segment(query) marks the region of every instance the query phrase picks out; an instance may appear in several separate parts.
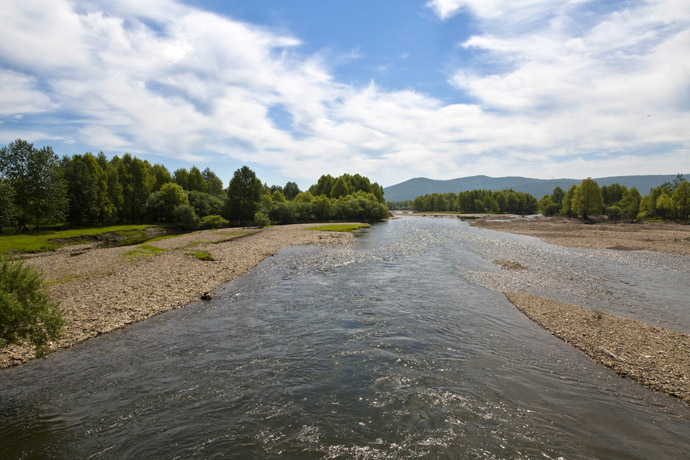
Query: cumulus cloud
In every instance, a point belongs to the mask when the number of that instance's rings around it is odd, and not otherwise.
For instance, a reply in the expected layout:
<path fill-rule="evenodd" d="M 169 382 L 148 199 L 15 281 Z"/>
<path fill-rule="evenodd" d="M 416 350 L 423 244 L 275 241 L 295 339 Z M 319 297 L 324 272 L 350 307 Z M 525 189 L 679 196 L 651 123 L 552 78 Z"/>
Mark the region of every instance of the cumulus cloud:
<path fill-rule="evenodd" d="M 687 5 L 681 0 L 647 4 L 612 12 L 595 21 L 580 21 L 582 1 L 521 0 L 517 1 L 433 0 L 427 4 L 444 20 L 463 10 L 479 19 L 483 32 L 461 43 L 460 48 L 476 50 L 504 63 L 501 72 L 487 73 L 474 69 L 457 69 L 449 82 L 475 102 L 452 105 L 412 89 L 401 91 L 383 90 L 374 83 L 357 87 L 337 81 L 330 72 L 327 54 L 304 55 L 300 38 L 200 10 L 170 0 L 89 2 L 38 0 L 30 2 L 10 2 L 0 10 L 5 40 L 0 42 L 0 108 L 0 117 L 40 113 L 56 126 L 64 113 L 71 117 L 63 137 L 45 134 L 44 139 L 73 139 L 95 150 L 142 152 L 197 162 L 209 154 L 278 168 L 287 178 L 313 180 L 323 173 L 360 172 L 388 185 L 416 176 L 447 178 L 476 174 L 520 174 L 540 177 L 597 175 L 593 168 L 623 162 L 645 172 L 671 172 L 688 168 L 689 76 L 690 49 Z M 32 140 L 37 131 L 27 126 L 24 136 L 8 123 L 0 126 L 0 135 L 8 142 L 19 136 Z M 661 145 L 666 150 L 655 171 L 641 165 L 649 160 L 644 156 Z M 596 160 L 586 156 L 594 151 L 605 155 Z M 613 167 L 600 173 L 623 171 Z"/>

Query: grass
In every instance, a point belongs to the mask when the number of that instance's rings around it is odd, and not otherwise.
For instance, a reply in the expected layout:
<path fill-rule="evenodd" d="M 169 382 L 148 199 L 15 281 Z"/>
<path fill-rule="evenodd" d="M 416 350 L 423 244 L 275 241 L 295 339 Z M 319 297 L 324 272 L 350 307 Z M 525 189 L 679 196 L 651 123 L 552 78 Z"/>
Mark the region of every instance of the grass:
<path fill-rule="evenodd" d="M 211 261 L 215 260 L 213 258 L 208 252 L 204 251 L 196 251 L 188 253 L 188 254 L 193 256 L 199 260 L 206 261 Z"/>
<path fill-rule="evenodd" d="M 49 286 L 51 285 L 70 282 L 81 278 L 81 276 L 72 276 L 72 277 L 55 280 L 45 282 L 47 283 L 45 284 Z"/>
<path fill-rule="evenodd" d="M 168 251 L 168 249 L 160 248 L 151 245 L 143 244 L 137 248 L 130 251 L 125 252 L 124 256 L 130 260 L 131 260 L 137 257 L 143 257 L 156 255 Z"/>
<path fill-rule="evenodd" d="M 53 230 L 44 230 L 32 232 L 8 234 L 0 234 L 0 254 L 9 252 L 26 253 L 34 253 L 48 251 L 53 251 L 62 246 L 70 244 L 79 244 L 90 240 L 87 238 L 79 238 L 99 235 L 104 233 L 115 232 L 128 236 L 137 237 L 144 235 L 144 229 L 152 225 L 127 225 L 125 226 L 115 226 L 107 227 L 57 231 Z M 70 241 L 55 241 L 57 240 L 72 240 Z"/>
<path fill-rule="evenodd" d="M 331 225 L 327 225 L 312 227 L 308 227 L 307 230 L 331 231 L 340 232 L 350 232 L 358 230 L 362 228 L 368 228 L 371 226 L 367 224 L 333 224 Z"/>

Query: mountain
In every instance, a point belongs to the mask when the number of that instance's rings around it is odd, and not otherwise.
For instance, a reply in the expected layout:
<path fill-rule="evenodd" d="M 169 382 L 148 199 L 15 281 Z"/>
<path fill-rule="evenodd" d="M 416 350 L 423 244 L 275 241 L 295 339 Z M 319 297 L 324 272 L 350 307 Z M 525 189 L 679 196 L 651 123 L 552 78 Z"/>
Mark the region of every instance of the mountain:
<path fill-rule="evenodd" d="M 557 185 L 565 191 L 573 185 L 577 185 L 582 181 L 578 179 L 536 179 L 516 176 L 496 178 L 482 175 L 446 180 L 436 180 L 425 178 L 414 178 L 398 184 L 384 188 L 384 196 L 387 201 L 395 201 L 411 200 L 418 196 L 433 193 L 456 193 L 462 191 L 478 189 L 495 190 L 509 189 L 530 194 L 539 199 L 546 194 L 550 194 Z M 668 175 L 613 176 L 593 179 L 601 186 L 607 186 L 616 183 L 630 188 L 634 186 L 644 195 L 654 188 L 666 182 L 671 182 L 677 175 Z"/>

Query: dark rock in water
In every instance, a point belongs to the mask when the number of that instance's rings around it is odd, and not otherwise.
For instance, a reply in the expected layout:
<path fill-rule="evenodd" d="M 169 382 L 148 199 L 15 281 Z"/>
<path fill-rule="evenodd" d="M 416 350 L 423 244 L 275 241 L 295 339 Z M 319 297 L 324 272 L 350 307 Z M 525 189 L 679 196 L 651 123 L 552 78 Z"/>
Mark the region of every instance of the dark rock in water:
<path fill-rule="evenodd" d="M 203 300 L 211 300 L 211 297 L 209 293 L 208 292 L 204 292 L 201 296 L 200 299 Z"/>

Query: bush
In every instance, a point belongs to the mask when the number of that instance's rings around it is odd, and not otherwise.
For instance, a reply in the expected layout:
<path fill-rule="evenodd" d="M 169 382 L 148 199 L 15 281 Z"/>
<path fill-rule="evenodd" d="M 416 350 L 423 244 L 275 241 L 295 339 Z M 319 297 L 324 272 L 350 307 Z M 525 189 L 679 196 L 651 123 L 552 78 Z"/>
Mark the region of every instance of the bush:
<path fill-rule="evenodd" d="M 197 227 L 199 220 L 197 216 L 194 211 L 193 207 L 187 204 L 183 204 L 175 207 L 173 213 L 174 219 L 176 223 L 186 230 L 192 229 Z"/>
<path fill-rule="evenodd" d="M 200 220 L 199 224 L 199 228 L 205 229 L 216 228 L 220 228 L 228 225 L 230 223 L 220 215 L 207 215 Z"/>
<path fill-rule="evenodd" d="M 26 340 L 36 347 L 36 357 L 43 356 L 48 350 L 48 343 L 61 337 L 64 321 L 58 303 L 49 301 L 49 294 L 39 272 L 30 267 L 25 267 L 22 263 L 1 259 L 0 264 L 0 348 Z"/>
<path fill-rule="evenodd" d="M 196 215 L 203 218 L 210 215 L 220 215 L 223 209 L 223 200 L 217 197 L 207 193 L 196 191 L 189 191 L 188 196 L 189 204 L 194 208 Z"/>
<path fill-rule="evenodd" d="M 270 225 L 270 221 L 268 217 L 262 212 L 256 212 L 254 216 L 254 221 L 256 226 L 260 228 Z"/>

